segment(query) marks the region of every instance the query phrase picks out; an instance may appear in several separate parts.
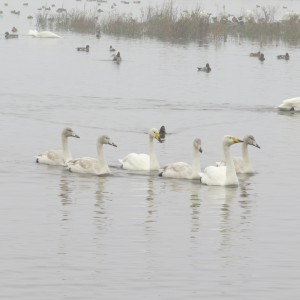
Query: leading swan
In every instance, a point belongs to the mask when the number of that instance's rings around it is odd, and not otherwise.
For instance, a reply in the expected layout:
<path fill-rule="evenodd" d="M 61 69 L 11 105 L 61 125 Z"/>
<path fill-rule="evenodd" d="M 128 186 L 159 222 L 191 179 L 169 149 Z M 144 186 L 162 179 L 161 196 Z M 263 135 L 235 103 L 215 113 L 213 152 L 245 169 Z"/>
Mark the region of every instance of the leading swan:
<path fill-rule="evenodd" d="M 255 173 L 254 168 L 253 170 L 252 164 L 250 160 L 248 149 L 248 145 L 250 145 L 256 147 L 260 149 L 260 147 L 257 143 L 253 135 L 248 135 L 244 137 L 244 141 L 242 145 L 242 157 L 233 157 L 236 173 L 247 174 L 251 174 Z M 217 162 L 216 165 L 219 166 L 224 166 L 225 162 L 223 161 L 221 162 Z"/>
<path fill-rule="evenodd" d="M 69 150 L 68 145 L 68 137 L 72 137 L 79 138 L 79 136 L 70 128 L 65 128 L 62 132 L 61 136 L 62 140 L 62 145 L 63 149 L 61 150 L 49 150 L 37 156 L 36 157 L 36 162 L 39 163 L 51 165 L 59 165 L 63 166 L 67 162 L 72 159 L 72 156 Z"/>
<path fill-rule="evenodd" d="M 97 175 L 110 174 L 111 172 L 104 156 L 103 147 L 105 144 L 117 147 L 117 145 L 113 143 L 107 135 L 103 135 L 98 138 L 97 143 L 97 147 L 98 159 L 90 157 L 85 157 L 78 159 L 69 161 L 66 166 L 69 171 L 79 173 L 92 174 Z"/>
<path fill-rule="evenodd" d="M 153 143 L 153 139 L 155 139 L 161 142 L 160 137 L 160 135 L 157 129 L 153 128 L 149 130 L 149 135 L 148 133 L 149 141 L 148 143 L 149 147 L 149 155 L 147 154 L 143 154 L 131 153 L 122 159 L 119 159 L 119 161 L 122 165 L 123 170 L 124 169 L 131 170 L 159 170 L 160 167 L 155 153 Z"/>
<path fill-rule="evenodd" d="M 162 172 L 159 173 L 159 176 L 171 178 L 195 179 L 199 179 L 200 177 L 199 173 L 201 172 L 200 157 L 200 153 L 202 153 L 201 142 L 200 138 L 196 138 L 193 142 L 193 160 L 192 165 L 188 164 L 184 162 L 179 162 L 168 164 L 164 166 Z"/>
<path fill-rule="evenodd" d="M 225 159 L 226 166 L 222 166 L 218 167 L 216 166 L 212 166 L 206 167 L 203 173 L 200 173 L 200 179 L 201 183 L 208 185 L 213 185 L 226 186 L 231 185 L 235 186 L 238 185 L 238 179 L 236 173 L 234 163 L 230 151 L 230 146 L 243 141 L 239 139 L 229 135 L 225 135 L 222 142 Z"/>
<path fill-rule="evenodd" d="M 294 97 L 296 98 L 292 98 L 284 100 L 277 108 L 280 110 L 287 111 L 300 111 L 300 97 Z"/>

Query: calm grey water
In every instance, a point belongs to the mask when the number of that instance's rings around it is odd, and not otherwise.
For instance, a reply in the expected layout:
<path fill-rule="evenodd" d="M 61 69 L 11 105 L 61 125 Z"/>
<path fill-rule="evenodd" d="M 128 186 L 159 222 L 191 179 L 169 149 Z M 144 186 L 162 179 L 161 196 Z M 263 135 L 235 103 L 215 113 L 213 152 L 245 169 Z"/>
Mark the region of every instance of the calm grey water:
<path fill-rule="evenodd" d="M 284 99 L 299 96 L 300 62 L 299 46 L 280 44 L 261 45 L 241 40 L 200 46 L 196 44 L 178 45 L 149 40 L 137 40 L 104 36 L 98 41 L 93 36 L 61 33 L 62 39 L 35 39 L 24 35 L 15 40 L 0 39 L 1 56 L 0 89 L 0 183 L 0 299 L 7 299 L 207 299 L 299 299 L 300 261 L 299 175 L 300 157 L 300 114 L 279 113 L 273 108 Z M 165 144 L 156 143 L 155 148 L 161 164 L 178 161 L 190 162 L 192 157 L 192 142 L 195 137 L 202 138 L 203 150 L 201 162 L 203 168 L 222 158 L 221 138 L 228 133 L 241 138 L 252 133 L 261 147 L 249 149 L 257 173 L 252 176 L 239 176 L 241 186 L 234 188 L 200 186 L 198 181 L 163 179 L 152 173 L 120 170 L 118 159 L 131 152 L 147 152 L 147 132 L 149 128 L 165 125 L 168 133 Z M 70 173 L 62 168 L 36 164 L 33 157 L 48 148 L 60 148 L 60 132 L 66 126 L 72 127 L 81 138 L 69 140 L 73 157 L 96 156 L 96 138 L 106 132 L 119 148 L 106 147 L 106 157 L 111 167 L 112 175 L 103 177 L 87 176 Z M 112 63 L 108 49 L 111 44 L 121 52 L 123 60 L 119 66 Z M 11 28 L 17 17 L 6 14 L 0 20 L 1 28 Z M 259 50 L 265 52 L 266 60 L 263 64 L 247 54 Z M 198 73 L 196 67 L 211 63 L 211 74 Z M 290 52 L 291 61 L 277 61 L 276 55 Z M 90 53 L 78 53 L 74 47 L 91 45 Z M 18 20 L 27 30 L 30 26 L 25 16 Z M 240 145 L 234 145 L 231 151 L 236 155 L 240 154 Z"/>

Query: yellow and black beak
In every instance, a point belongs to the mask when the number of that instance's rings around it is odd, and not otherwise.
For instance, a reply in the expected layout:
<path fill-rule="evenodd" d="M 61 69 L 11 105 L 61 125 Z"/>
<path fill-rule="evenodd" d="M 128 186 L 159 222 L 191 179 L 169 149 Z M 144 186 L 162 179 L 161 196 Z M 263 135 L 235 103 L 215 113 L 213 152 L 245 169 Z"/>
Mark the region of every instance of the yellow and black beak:
<path fill-rule="evenodd" d="M 244 141 L 234 137 L 232 137 L 233 142 L 235 143 L 244 142 Z"/>

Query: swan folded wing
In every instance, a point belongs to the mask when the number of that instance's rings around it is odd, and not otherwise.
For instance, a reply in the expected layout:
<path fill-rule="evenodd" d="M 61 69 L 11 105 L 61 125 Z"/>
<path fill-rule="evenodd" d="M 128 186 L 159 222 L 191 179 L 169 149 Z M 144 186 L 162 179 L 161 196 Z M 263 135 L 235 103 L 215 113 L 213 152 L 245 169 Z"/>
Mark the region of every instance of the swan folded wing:
<path fill-rule="evenodd" d="M 122 164 L 123 169 L 132 170 L 149 170 L 150 168 L 150 159 L 149 155 L 145 154 L 130 153 L 125 157 L 123 159 L 119 160 Z"/>
<path fill-rule="evenodd" d="M 191 178 L 192 174 L 192 169 L 190 165 L 184 162 L 177 162 L 175 163 L 168 164 L 164 166 L 163 167 L 163 172 L 162 172 L 164 177 L 177 178 L 184 178 L 188 179 Z"/>
<path fill-rule="evenodd" d="M 49 150 L 37 156 L 38 162 L 41 163 L 52 165 L 64 165 L 63 152 L 62 150 Z"/>
<path fill-rule="evenodd" d="M 67 164 L 68 169 L 73 172 L 86 173 L 95 173 L 95 166 L 100 163 L 99 162 L 97 159 L 89 157 L 85 157 L 69 161 Z"/>
<path fill-rule="evenodd" d="M 226 177 L 226 167 L 224 166 L 214 167 L 216 166 L 208 166 L 210 167 L 206 167 L 203 173 L 200 173 L 201 181 L 201 183 L 208 185 L 225 185 Z"/>

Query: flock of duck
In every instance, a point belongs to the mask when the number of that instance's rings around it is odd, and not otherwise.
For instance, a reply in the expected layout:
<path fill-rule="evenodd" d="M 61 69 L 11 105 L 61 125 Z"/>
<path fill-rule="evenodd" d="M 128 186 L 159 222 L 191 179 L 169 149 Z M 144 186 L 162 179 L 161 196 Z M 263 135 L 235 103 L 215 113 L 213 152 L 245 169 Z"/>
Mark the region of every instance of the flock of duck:
<path fill-rule="evenodd" d="M 258 52 L 252 53 L 250 53 L 250 57 L 257 57 L 262 63 L 265 59 L 265 58 L 264 54 L 259 51 Z M 209 64 L 210 63 L 205 63 L 207 64 L 203 67 L 197 67 L 198 71 L 200 71 L 208 73 L 212 70 Z M 289 53 L 286 53 L 282 55 L 277 55 L 277 59 L 289 60 L 290 58 L 290 57 Z"/>
<path fill-rule="evenodd" d="M 228 186 L 235 186 L 239 184 L 237 173 L 255 174 L 249 156 L 248 147 L 249 145 L 260 148 L 252 135 L 248 135 L 242 140 L 230 135 L 224 135 L 222 142 L 224 156 L 224 160 L 215 164 L 216 165 L 206 167 L 202 173 L 201 169 L 200 156 L 202 152 L 202 144 L 200 139 L 196 138 L 193 142 L 193 156 L 192 163 L 178 162 L 166 164 L 161 168 L 154 150 L 154 141 L 163 142 L 166 134 L 164 125 L 158 130 L 154 128 L 150 129 L 148 133 L 148 138 L 149 154 L 144 154 L 130 153 L 119 160 L 121 168 L 126 170 L 143 171 L 158 171 L 158 176 L 169 178 L 198 180 L 203 184 L 207 185 Z M 80 138 L 71 128 L 65 128 L 62 132 L 61 136 L 62 142 L 62 150 L 49 150 L 37 156 L 36 157 L 36 162 L 42 164 L 62 166 L 71 172 L 98 175 L 103 175 L 111 173 L 109 166 L 105 158 L 103 146 L 106 145 L 118 147 L 107 135 L 100 136 L 97 141 L 97 150 L 98 158 L 85 157 L 73 159 L 68 146 L 68 137 Z M 243 143 L 242 150 L 242 157 L 232 157 L 230 147 L 238 143 Z"/>

